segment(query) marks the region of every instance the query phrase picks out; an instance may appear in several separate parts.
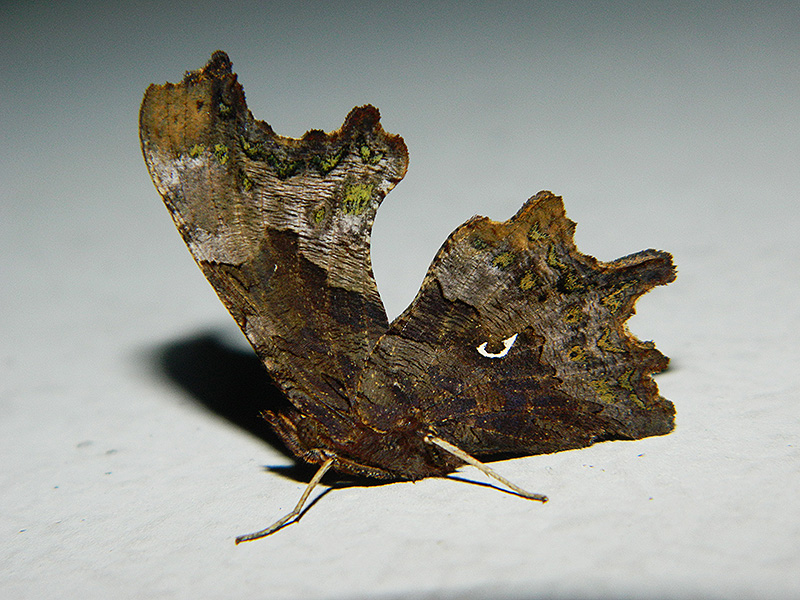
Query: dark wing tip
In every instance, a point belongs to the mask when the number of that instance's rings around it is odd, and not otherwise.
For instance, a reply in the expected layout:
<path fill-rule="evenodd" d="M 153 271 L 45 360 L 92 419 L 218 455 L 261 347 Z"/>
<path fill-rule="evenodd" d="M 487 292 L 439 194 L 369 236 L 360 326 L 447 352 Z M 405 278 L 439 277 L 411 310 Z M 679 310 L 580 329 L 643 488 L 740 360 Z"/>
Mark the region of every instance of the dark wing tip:
<path fill-rule="evenodd" d="M 217 50 L 213 54 L 205 66 L 201 69 L 194 71 L 187 71 L 184 77 L 183 83 L 194 83 L 204 78 L 218 78 L 232 74 L 232 62 L 227 54 L 221 50 Z"/>
<path fill-rule="evenodd" d="M 216 72 L 221 71 L 227 73 L 232 72 L 232 63 L 227 53 L 221 50 L 217 50 L 212 55 L 208 63 L 204 68 L 205 71 L 214 71 Z"/>
<path fill-rule="evenodd" d="M 369 131 L 374 129 L 379 126 L 380 118 L 380 111 L 374 106 L 368 104 L 362 106 L 353 108 L 349 113 L 346 118 L 342 128 L 343 130 L 353 129 L 361 131 Z"/>

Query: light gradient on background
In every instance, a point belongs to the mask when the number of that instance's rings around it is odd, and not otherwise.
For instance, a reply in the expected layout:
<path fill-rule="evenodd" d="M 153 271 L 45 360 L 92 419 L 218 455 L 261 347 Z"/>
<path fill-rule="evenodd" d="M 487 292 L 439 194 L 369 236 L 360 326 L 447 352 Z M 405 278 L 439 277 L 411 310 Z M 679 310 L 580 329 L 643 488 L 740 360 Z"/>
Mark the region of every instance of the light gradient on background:
<path fill-rule="evenodd" d="M 800 6 L 796 3 L 382 3 L 92 3 L 6 2 L 0 5 L 0 276 L 0 485 L 4 491 L 0 548 L 0 596 L 11 598 L 81 595 L 85 597 L 366 597 L 792 597 L 800 593 L 800 532 L 795 501 L 800 493 L 800 381 L 794 359 L 800 348 L 798 201 L 800 186 Z M 337 490 L 324 496 L 298 524 L 264 541 L 234 549 L 232 536 L 265 525 L 293 505 L 303 485 L 260 468 L 289 462 L 277 450 L 204 409 L 153 367 L 159 348 L 218 330 L 238 344 L 241 337 L 188 255 L 147 175 L 138 146 L 137 110 L 147 84 L 179 80 L 185 70 L 200 68 L 218 47 L 230 54 L 253 113 L 281 134 L 299 136 L 308 128 L 336 129 L 353 106 L 371 102 L 381 109 L 385 129 L 404 136 L 412 158 L 409 172 L 378 212 L 373 239 L 374 272 L 391 318 L 412 300 L 431 258 L 450 231 L 476 213 L 505 220 L 541 188 L 563 195 L 581 250 L 607 261 L 651 246 L 674 252 L 679 280 L 644 297 L 630 327 L 673 358 L 673 369 L 657 378 L 663 394 L 678 406 L 678 429 L 670 436 L 502 463 L 497 468 L 517 482 L 552 496 L 544 508 L 476 486 L 442 481 Z"/>

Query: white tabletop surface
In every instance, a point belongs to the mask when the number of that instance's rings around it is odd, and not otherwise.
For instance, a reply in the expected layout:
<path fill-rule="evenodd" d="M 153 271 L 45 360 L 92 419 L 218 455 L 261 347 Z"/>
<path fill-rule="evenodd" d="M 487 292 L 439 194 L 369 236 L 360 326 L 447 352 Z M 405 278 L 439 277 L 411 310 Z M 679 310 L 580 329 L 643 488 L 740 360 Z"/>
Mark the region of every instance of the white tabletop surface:
<path fill-rule="evenodd" d="M 0 595 L 4 598 L 669 598 L 793 598 L 800 596 L 800 161 L 800 5 L 793 3 L 532 3 L 274 3 L 174 2 L 170 3 L 75 3 L 5 3 L 0 20 L 0 429 Z M 384 128 L 405 138 L 412 159 L 408 176 L 385 200 L 373 232 L 375 274 L 391 318 L 411 302 L 432 256 L 450 231 L 475 213 L 505 220 L 541 188 L 563 195 L 581 250 L 606 261 L 649 247 L 672 251 L 679 269 L 677 282 L 643 297 L 629 326 L 641 339 L 652 339 L 674 362 L 656 382 L 677 408 L 677 430 L 668 436 L 495 463 L 495 468 L 519 484 L 551 496 L 545 506 L 482 486 L 444 479 L 331 489 L 295 524 L 264 540 L 235 547 L 233 537 L 266 525 L 293 507 L 309 474 L 264 467 L 288 467 L 294 462 L 262 432 L 251 393 L 262 380 L 240 333 L 189 256 L 148 177 L 138 146 L 137 112 L 146 85 L 180 80 L 185 70 L 200 68 L 218 47 L 229 52 L 254 114 L 285 135 L 299 136 L 308 128 L 336 129 L 352 106 L 371 102 L 382 110 Z M 482 482 L 483 476 L 466 467 L 460 476 Z"/>

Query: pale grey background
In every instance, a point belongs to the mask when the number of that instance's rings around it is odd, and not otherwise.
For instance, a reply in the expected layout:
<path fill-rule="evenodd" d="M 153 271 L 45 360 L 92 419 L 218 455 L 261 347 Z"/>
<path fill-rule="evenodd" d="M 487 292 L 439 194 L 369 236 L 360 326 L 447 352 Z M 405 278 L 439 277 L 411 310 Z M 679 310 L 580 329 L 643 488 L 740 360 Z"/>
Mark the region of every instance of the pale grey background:
<path fill-rule="evenodd" d="M 194 2 L 136 4 L 24 2 L 0 4 L 0 308 L 0 594 L 5 598 L 234 598 L 510 597 L 515 598 L 788 598 L 800 596 L 800 432 L 798 203 L 800 176 L 800 6 L 796 3 L 338 3 Z M 385 129 L 403 135 L 411 152 L 411 170 L 379 211 L 373 237 L 376 277 L 392 318 L 412 300 L 432 256 L 451 230 L 476 212 L 504 220 L 540 188 L 563 194 L 581 249 L 606 261 L 648 247 L 671 250 L 679 267 L 678 281 L 643 298 L 630 328 L 673 358 L 673 369 L 657 378 L 661 391 L 678 406 L 677 430 L 668 436 L 498 463 L 497 468 L 519 484 L 551 495 L 545 507 L 480 486 L 444 480 L 339 489 L 324 495 L 300 522 L 265 540 L 234 547 L 233 536 L 265 525 L 292 507 L 304 483 L 262 467 L 292 464 L 277 448 L 201 403 L 208 375 L 216 380 L 218 398 L 237 405 L 237 377 L 213 356 L 236 357 L 210 343 L 212 333 L 234 348 L 242 338 L 183 246 L 146 173 L 138 146 L 136 111 L 148 83 L 180 80 L 185 70 L 200 68 L 217 47 L 230 53 L 254 114 L 283 134 L 299 136 L 308 128 L 336 129 L 352 106 L 369 102 L 381 107 Z"/>

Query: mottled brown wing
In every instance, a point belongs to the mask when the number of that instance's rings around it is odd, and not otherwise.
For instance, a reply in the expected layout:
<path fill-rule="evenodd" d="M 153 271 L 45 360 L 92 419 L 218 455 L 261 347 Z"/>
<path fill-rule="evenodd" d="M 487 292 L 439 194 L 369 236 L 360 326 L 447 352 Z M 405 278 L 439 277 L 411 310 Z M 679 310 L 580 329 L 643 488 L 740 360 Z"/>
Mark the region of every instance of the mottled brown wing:
<path fill-rule="evenodd" d="M 387 134 L 379 124 L 379 111 L 370 105 L 353 109 L 340 130 L 327 134 L 312 129 L 299 140 L 277 136 L 268 124 L 255 120 L 246 107 L 244 94 L 226 54 L 217 51 L 204 69 L 187 74 L 182 83 L 149 86 L 140 111 L 140 132 L 142 148 L 149 171 L 191 253 L 275 379 L 301 413 L 331 422 L 340 414 L 349 413 L 360 373 L 371 349 L 389 325 L 371 270 L 369 236 L 376 210 L 388 191 L 404 176 L 409 158 L 402 138 Z"/>
<path fill-rule="evenodd" d="M 367 363 L 357 409 L 366 422 L 385 431 L 404 426 L 409 418 L 431 425 L 438 434 L 473 454 L 549 452 L 588 445 L 604 438 L 636 438 L 667 433 L 673 428 L 674 406 L 659 395 L 650 374 L 663 370 L 669 361 L 648 342 L 640 342 L 627 331 L 624 323 L 633 313 L 636 299 L 654 286 L 671 282 L 676 275 L 669 253 L 647 250 L 606 264 L 578 252 L 573 242 L 574 223 L 566 218 L 561 198 L 543 191 L 527 202 L 513 218 L 502 223 L 476 217 L 456 230 L 439 251 L 413 304 L 391 324 Z"/>

